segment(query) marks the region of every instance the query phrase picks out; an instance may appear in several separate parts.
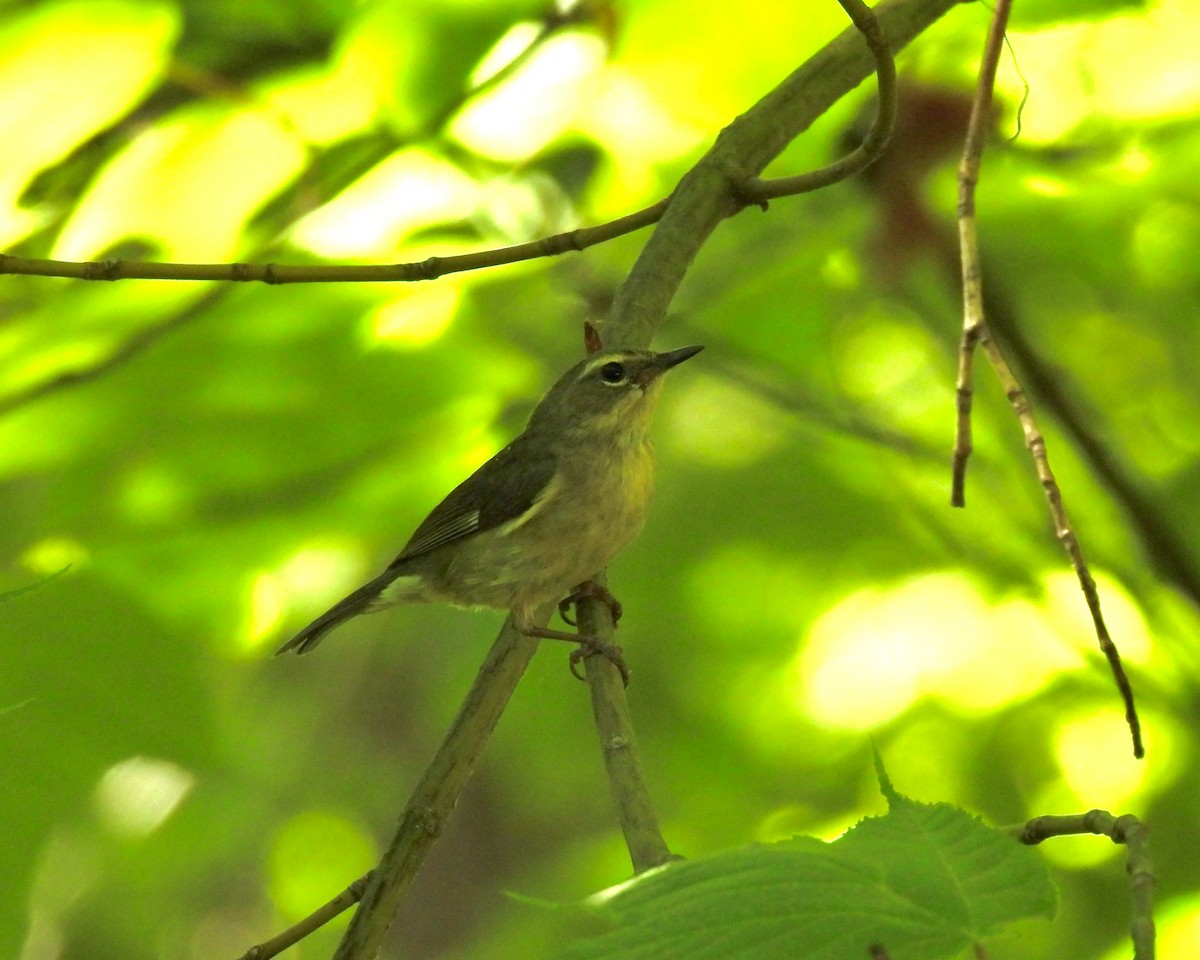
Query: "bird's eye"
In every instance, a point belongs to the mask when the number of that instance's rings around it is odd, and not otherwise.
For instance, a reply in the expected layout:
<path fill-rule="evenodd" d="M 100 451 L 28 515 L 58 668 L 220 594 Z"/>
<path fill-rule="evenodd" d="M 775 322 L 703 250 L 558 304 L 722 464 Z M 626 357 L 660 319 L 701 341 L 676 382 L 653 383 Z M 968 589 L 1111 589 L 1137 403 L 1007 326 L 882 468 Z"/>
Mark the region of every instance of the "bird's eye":
<path fill-rule="evenodd" d="M 603 365 L 599 371 L 601 379 L 606 383 L 612 385 L 617 385 L 624 381 L 626 377 L 626 371 L 623 363 L 612 361 Z"/>

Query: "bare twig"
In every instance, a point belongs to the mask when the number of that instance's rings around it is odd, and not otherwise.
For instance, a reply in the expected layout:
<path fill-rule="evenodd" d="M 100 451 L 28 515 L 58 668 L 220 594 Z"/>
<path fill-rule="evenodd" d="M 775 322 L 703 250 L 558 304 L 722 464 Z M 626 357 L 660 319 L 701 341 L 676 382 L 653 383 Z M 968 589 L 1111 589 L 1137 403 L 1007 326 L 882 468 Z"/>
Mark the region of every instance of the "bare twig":
<path fill-rule="evenodd" d="M 340 894 L 297 923 L 268 940 L 254 946 L 241 955 L 237 960 L 269 960 L 289 947 L 294 945 L 361 900 L 362 896 L 371 876 L 370 872 L 355 880 Z"/>
<path fill-rule="evenodd" d="M 343 265 L 289 266 L 273 264 L 179 264 L 129 261 L 75 262 L 23 259 L 0 254 L 0 273 L 22 273 L 93 280 L 146 279 L 256 281 L 275 283 L 400 280 L 430 280 L 449 274 L 577 251 L 654 224 L 666 209 L 666 198 L 651 206 L 609 222 L 513 246 L 452 257 L 434 257 L 408 264 L 351 266 Z M 228 294 L 229 286 L 214 289 L 161 322 L 141 329 L 116 346 L 110 354 L 93 364 L 53 376 L 0 398 L 0 417 L 60 390 L 93 381 L 131 360 L 168 335 L 182 329 Z"/>
<path fill-rule="evenodd" d="M 1106 836 L 1115 843 L 1127 846 L 1126 870 L 1130 877 L 1131 897 L 1131 937 L 1134 949 L 1134 960 L 1155 960 L 1154 891 L 1156 881 L 1148 846 L 1148 831 L 1144 824 L 1132 815 L 1115 816 L 1104 810 L 1094 809 L 1085 814 L 1038 817 L 1023 825 L 1009 828 L 1009 832 L 1022 843 L 1033 846 L 1051 837 L 1086 834 Z"/>
<path fill-rule="evenodd" d="M 89 280 L 145 279 L 208 280 L 273 283 L 432 279 L 447 274 L 579 250 L 652 224 L 665 206 L 665 201 L 598 226 L 560 234 L 522 245 L 448 258 L 431 258 L 420 263 L 359 267 L 299 267 L 271 264 L 177 264 L 117 260 L 77 262 L 15 257 L 0 252 L 0 274 L 19 274 Z M 184 328 L 227 295 L 229 287 L 219 287 L 165 319 L 135 332 L 94 363 L 65 371 L 0 398 L 0 416 L 62 390 L 94 381 L 137 357 L 170 334 Z M 548 9 L 537 34 L 516 56 L 478 84 L 464 91 L 424 124 L 424 134 L 436 132 L 466 104 L 489 91 L 514 73 L 540 46 L 562 29 L 583 22 L 596 14 L 589 4 L 578 4 L 568 10 Z M 220 95 L 253 101 L 244 91 L 226 85 Z M 203 78 L 204 89 L 214 90 L 212 78 Z M 375 276 L 380 271 L 395 271 L 399 276 Z M 342 277 L 335 274 L 348 269 L 353 275 Z M 382 159 L 383 154 L 368 159 L 368 164 Z"/>
<path fill-rule="evenodd" d="M 673 193 L 668 206 L 629 277 L 616 295 L 605 339 L 613 345 L 647 346 L 698 250 L 720 222 L 746 206 L 739 187 L 760 174 L 767 164 L 844 94 L 876 71 L 875 59 L 856 27 L 850 27 L 806 62 L 754 106 L 724 129 L 707 155 L 684 176 Z M 886 0 L 873 8 L 891 50 L 899 50 L 955 5 L 958 0 Z"/>
<path fill-rule="evenodd" d="M 998 0 L 986 41 L 959 171 L 959 194 L 958 215 L 964 308 L 964 324 L 960 343 L 956 396 L 956 430 L 953 460 L 951 506 L 965 506 L 965 478 L 967 462 L 972 451 L 971 412 L 973 396 L 973 360 L 975 347 L 989 336 L 985 323 L 975 203 L 975 195 L 984 143 L 990 122 L 995 78 L 1012 0 Z"/>
<path fill-rule="evenodd" d="M 1144 747 L 1132 687 L 1103 617 L 1098 591 L 1065 508 L 1060 489 L 1049 462 L 1045 440 L 1033 414 L 1030 401 L 995 340 L 990 335 L 985 317 L 975 205 L 975 192 L 990 114 L 996 69 L 1002 49 L 1011 0 L 998 0 L 986 44 L 959 173 L 959 227 L 964 305 L 964 325 L 960 343 L 956 401 L 957 412 L 951 496 L 951 506 L 964 506 L 965 470 L 972 447 L 970 418 L 973 392 L 972 364 L 975 347 L 981 345 L 1016 415 L 1049 506 L 1056 534 L 1074 569 L 1090 613 L 1099 646 L 1107 660 L 1124 705 L 1135 757 L 1144 757 Z"/>
<path fill-rule="evenodd" d="M 665 199 L 651 206 L 605 223 L 558 234 L 525 243 L 448 257 L 432 257 L 417 262 L 371 265 L 291 265 L 272 263 L 179 263 L 120 260 L 78 262 L 16 257 L 0 254 L 0 274 L 22 274 L 97 281 L 139 280 L 214 280 L 228 282 L 260 282 L 268 284 L 374 282 L 412 282 L 436 279 L 449 274 L 503 265 L 581 250 L 651 225 L 660 217 L 667 204 Z"/>
<path fill-rule="evenodd" d="M 1037 398 L 1040 406 L 1050 412 L 1129 518 L 1142 544 L 1142 555 L 1159 574 L 1200 606 L 1200 567 L 1187 546 L 1187 532 L 1169 516 L 1136 480 L 1126 459 L 1105 440 L 1088 418 L 1088 411 L 1078 392 L 1071 389 L 1067 373 L 1044 361 L 1025 334 L 1012 306 L 997 295 L 995 285 L 991 283 L 985 291 L 985 308 L 988 326 L 999 335 L 1015 361 L 1031 394 Z"/>

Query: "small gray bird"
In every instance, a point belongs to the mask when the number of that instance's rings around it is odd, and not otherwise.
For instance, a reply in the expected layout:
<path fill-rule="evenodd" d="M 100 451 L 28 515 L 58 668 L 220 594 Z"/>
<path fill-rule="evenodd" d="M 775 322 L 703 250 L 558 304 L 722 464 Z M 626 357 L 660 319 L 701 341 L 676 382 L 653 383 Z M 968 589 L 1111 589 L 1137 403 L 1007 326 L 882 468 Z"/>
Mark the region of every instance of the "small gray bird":
<path fill-rule="evenodd" d="M 309 652 L 332 629 L 354 616 L 404 602 L 444 602 L 467 607 L 489 607 L 509 610 L 516 628 L 527 636 L 569 640 L 583 645 L 571 654 L 572 671 L 582 656 L 596 651 L 610 657 L 628 679 L 619 651 L 595 638 L 536 627 L 535 611 L 556 600 L 565 618 L 568 605 L 583 596 L 595 596 L 608 604 L 616 622 L 621 610 L 609 591 L 590 580 L 641 532 L 653 486 L 653 458 L 648 429 L 664 373 L 701 351 L 698 345 L 664 353 L 639 350 L 603 350 L 593 329 L 585 336 L 593 353 L 563 374 L 534 409 L 525 431 L 453 490 L 423 521 L 395 560 L 382 572 L 302 629 L 277 651 Z"/>

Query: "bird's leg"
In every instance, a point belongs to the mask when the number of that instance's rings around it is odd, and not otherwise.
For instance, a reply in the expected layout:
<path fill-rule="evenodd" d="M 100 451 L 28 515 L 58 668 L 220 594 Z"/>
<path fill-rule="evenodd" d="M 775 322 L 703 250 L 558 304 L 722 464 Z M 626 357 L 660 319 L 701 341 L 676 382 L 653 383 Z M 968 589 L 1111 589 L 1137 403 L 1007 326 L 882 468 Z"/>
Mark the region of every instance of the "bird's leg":
<path fill-rule="evenodd" d="M 615 629 L 618 624 L 623 612 L 622 605 L 606 587 L 593 580 L 587 580 L 577 586 L 571 594 L 559 602 L 558 609 L 560 617 L 570 625 L 575 626 L 577 621 L 568 615 L 568 610 L 581 600 L 589 598 L 598 600 L 607 606 Z"/>
<path fill-rule="evenodd" d="M 537 638 L 561 640 L 578 644 L 577 648 L 571 652 L 569 660 L 571 673 L 579 680 L 586 679 L 578 670 L 579 662 L 590 656 L 599 655 L 607 659 L 614 665 L 621 675 L 624 685 L 629 686 L 630 672 L 623 658 L 621 648 L 590 634 L 579 634 L 537 627 L 528 627 L 521 630 L 526 636 Z"/>

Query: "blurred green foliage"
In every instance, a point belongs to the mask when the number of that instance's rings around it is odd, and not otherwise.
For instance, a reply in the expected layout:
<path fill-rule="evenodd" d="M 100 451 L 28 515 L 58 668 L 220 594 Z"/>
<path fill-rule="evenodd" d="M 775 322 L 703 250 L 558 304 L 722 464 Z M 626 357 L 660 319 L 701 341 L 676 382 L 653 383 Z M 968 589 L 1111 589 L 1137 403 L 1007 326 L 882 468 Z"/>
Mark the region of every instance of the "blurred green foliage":
<path fill-rule="evenodd" d="M 1005 399 L 980 365 L 967 510 L 947 508 L 957 314 L 953 170 L 988 10 L 964 4 L 901 56 L 905 111 L 891 153 L 858 181 L 731 219 L 704 249 L 663 330 L 661 344 L 709 347 L 666 391 L 659 418 L 660 483 L 647 532 L 609 571 L 627 612 L 620 631 L 635 678 L 629 692 L 649 778 L 672 848 L 688 856 L 803 833 L 830 839 L 880 806 L 870 766 L 871 737 L 905 794 L 963 805 L 997 824 L 1102 806 L 1149 822 L 1159 874 L 1161 956 L 1187 957 L 1200 935 L 1197 603 L 1200 599 L 1200 396 L 1194 372 L 1200 236 L 1200 76 L 1193 51 L 1200 13 L 1192 2 L 1027 2 L 1011 43 L 1031 93 L 1014 140 L 1022 83 L 1010 58 L 1002 64 L 996 134 L 986 153 L 978 205 L 992 318 L 1032 394 L 1067 501 L 1140 698 L 1149 757 L 1133 762 L 1117 701 Z M 271 659 L 282 638 L 387 561 L 438 498 L 518 429 L 540 390 L 579 354 L 581 320 L 600 315 L 644 238 L 639 234 L 584 253 L 412 285 L 225 286 L 159 282 L 88 283 L 8 275 L 0 284 L 0 592 L 68 572 L 0 603 L 1 955 L 25 959 L 235 957 L 335 894 L 370 865 L 500 623 L 497 614 L 407 608 L 356 621 L 306 659 Z M 575 21 L 538 33 L 544 6 L 524 0 L 33 2 L 0 5 L 0 249 L 37 257 L 393 263 L 507 244 L 628 212 L 662 197 L 726 124 L 844 26 L 833 0 L 770 1 L 745 10 L 669 0 L 585 4 Z M 573 901 L 628 876 L 582 689 L 567 675 L 565 651 L 548 647 L 536 659 L 391 935 L 395 958 L 547 956 L 577 932 L 563 916 L 503 896 Z M 993 959 L 1126 956 L 1127 898 L 1119 848 L 1076 838 L 1042 846 L 1060 891 L 1059 914 L 988 946 Z M 771 172 L 800 173 L 833 157 L 869 102 L 864 86 L 791 146 Z M 468 91 L 536 38 L 517 68 L 475 98 Z M 295 948 L 298 957 L 328 956 L 338 924 Z M 151 345 L 111 368 L 105 361 L 146 335 Z"/>

